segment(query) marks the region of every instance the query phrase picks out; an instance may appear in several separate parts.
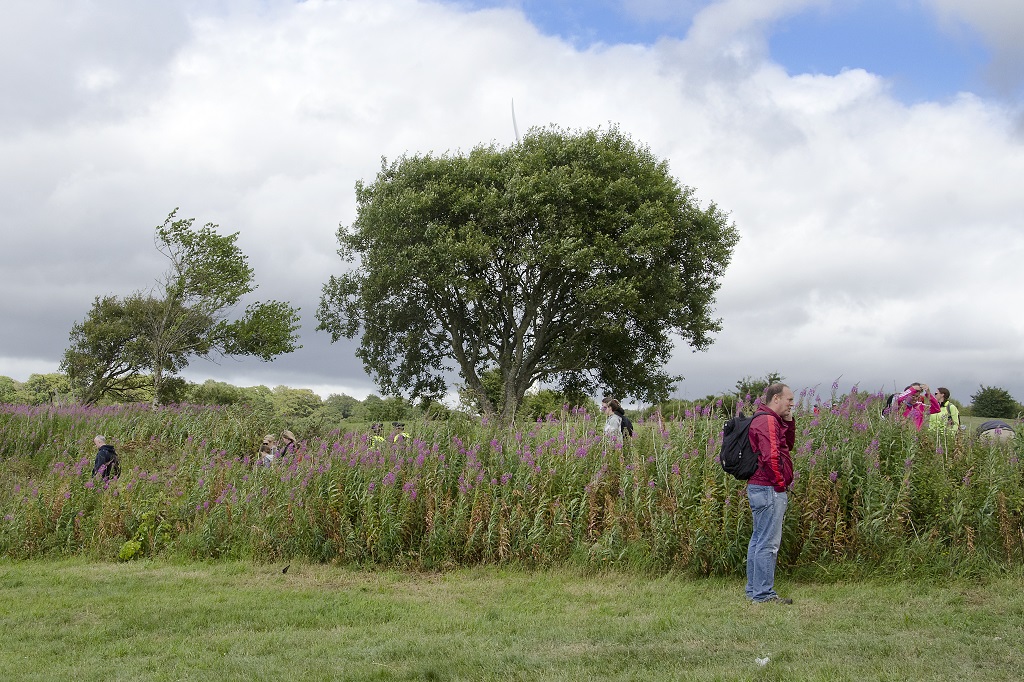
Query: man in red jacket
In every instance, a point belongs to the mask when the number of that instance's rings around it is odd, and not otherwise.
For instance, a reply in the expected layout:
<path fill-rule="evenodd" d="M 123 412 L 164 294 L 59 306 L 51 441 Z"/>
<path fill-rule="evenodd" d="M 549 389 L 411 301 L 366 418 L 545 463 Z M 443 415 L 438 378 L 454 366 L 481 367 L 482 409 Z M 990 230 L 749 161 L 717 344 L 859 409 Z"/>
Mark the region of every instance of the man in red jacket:
<path fill-rule="evenodd" d="M 780 597 L 774 589 L 774 577 L 778 552 L 781 541 L 784 514 L 788 503 L 788 489 L 793 479 L 793 466 L 790 454 L 795 442 L 795 424 L 792 414 L 795 398 L 791 388 L 778 382 L 766 388 L 764 405 L 760 406 L 749 428 L 749 438 L 753 451 L 758 453 L 758 468 L 748 482 L 747 495 L 753 517 L 753 531 L 748 547 L 746 568 L 747 576 L 746 595 L 756 603 L 770 602 L 791 604 L 793 600 Z"/>

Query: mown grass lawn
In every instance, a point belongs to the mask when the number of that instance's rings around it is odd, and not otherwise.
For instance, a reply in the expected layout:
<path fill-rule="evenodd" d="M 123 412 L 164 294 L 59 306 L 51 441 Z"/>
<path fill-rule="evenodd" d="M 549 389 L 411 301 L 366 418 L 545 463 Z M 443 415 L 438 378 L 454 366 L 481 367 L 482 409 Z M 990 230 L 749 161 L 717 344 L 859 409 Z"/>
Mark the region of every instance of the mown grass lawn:
<path fill-rule="evenodd" d="M 980 584 L 907 583 L 779 584 L 797 602 L 792 606 L 752 605 L 743 600 L 741 579 L 646 578 L 622 574 L 586 575 L 568 570 L 526 571 L 474 568 L 442 574 L 367 572 L 321 565 L 293 564 L 285 574 L 281 567 L 227 562 L 187 565 L 156 561 L 116 564 L 77 560 L 0 562 L 1 680 L 908 680 L 1018 680 L 1024 678 L 1024 581 L 1019 574 Z"/>

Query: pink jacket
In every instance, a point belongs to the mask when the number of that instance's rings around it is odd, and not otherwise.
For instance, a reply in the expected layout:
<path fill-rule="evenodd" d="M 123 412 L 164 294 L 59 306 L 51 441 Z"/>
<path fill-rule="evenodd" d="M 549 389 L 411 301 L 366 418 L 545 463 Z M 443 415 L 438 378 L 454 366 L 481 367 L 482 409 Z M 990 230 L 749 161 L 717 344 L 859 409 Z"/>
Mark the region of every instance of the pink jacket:
<path fill-rule="evenodd" d="M 912 387 L 902 392 L 895 398 L 895 402 L 903 408 L 902 415 L 906 418 L 910 418 L 913 422 L 917 430 L 920 430 L 925 422 L 925 404 L 915 401 L 920 391 Z M 936 414 L 941 411 L 941 407 L 936 399 L 932 394 L 927 394 L 930 402 L 928 414 Z"/>

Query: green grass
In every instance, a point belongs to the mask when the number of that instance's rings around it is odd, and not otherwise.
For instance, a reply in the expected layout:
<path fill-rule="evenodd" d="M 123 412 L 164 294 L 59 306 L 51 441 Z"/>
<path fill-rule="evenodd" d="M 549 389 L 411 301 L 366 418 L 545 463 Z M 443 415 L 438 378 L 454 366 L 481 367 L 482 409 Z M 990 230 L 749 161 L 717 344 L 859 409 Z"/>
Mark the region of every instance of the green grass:
<path fill-rule="evenodd" d="M 981 583 L 864 582 L 829 584 L 779 582 L 780 590 L 796 599 L 794 606 L 750 605 L 742 596 L 742 577 L 687 579 L 671 575 L 652 579 L 618 573 L 589 575 L 570 570 L 522 571 L 480 567 L 438 574 L 382 571 L 371 573 L 326 565 L 297 563 L 284 575 L 280 566 L 233 562 L 186 564 L 152 561 L 117 564 L 72 560 L 0 562 L 1 680 L 22 680 L 952 680 L 1018 680 L 1024 677 L 1024 597 L 1020 572 Z M 761 667 L 754 659 L 771 659 Z"/>

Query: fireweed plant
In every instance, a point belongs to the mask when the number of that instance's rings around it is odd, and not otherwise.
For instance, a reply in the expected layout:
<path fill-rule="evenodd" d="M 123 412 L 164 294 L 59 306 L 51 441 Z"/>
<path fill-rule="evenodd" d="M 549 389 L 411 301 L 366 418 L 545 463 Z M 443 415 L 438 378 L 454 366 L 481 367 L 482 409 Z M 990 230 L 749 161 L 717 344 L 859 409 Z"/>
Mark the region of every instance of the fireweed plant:
<path fill-rule="evenodd" d="M 724 418 L 720 404 L 697 405 L 678 419 L 637 420 L 636 437 L 623 445 L 601 439 L 601 417 L 570 410 L 510 429 L 466 420 L 416 422 L 390 433 L 333 430 L 307 437 L 272 466 L 257 465 L 259 439 L 274 426 L 243 408 L 172 407 L 48 408 L 0 407 L 0 552 L 18 558 L 81 554 L 121 560 L 157 555 L 197 559 L 224 557 L 269 561 L 289 559 L 434 570 L 477 564 L 608 566 L 646 572 L 677 571 L 695 575 L 734 574 L 743 570 L 751 524 L 744 485 L 723 473 L 717 461 Z M 806 577 L 853 577 L 866 574 L 979 576 L 1007 569 L 1024 559 L 1024 482 L 1018 456 L 1020 440 L 998 446 L 977 442 L 967 433 L 918 432 L 901 420 L 882 417 L 882 396 L 855 391 L 842 395 L 801 391 L 796 414 L 795 479 L 785 526 L 779 565 Z M 107 481 L 92 477 L 93 435 L 105 433 L 121 453 L 121 477 Z M 740 407 L 753 409 L 749 396 Z"/>

